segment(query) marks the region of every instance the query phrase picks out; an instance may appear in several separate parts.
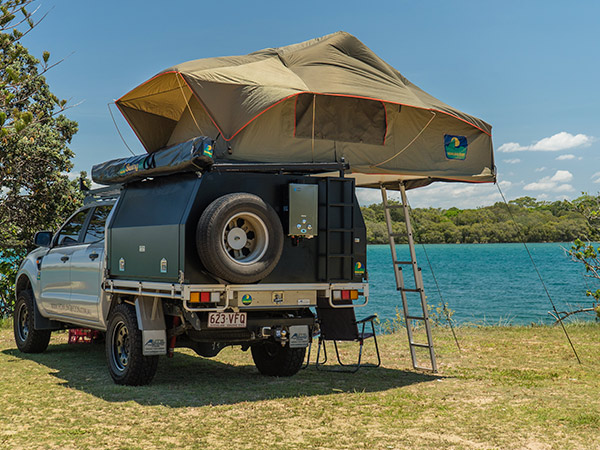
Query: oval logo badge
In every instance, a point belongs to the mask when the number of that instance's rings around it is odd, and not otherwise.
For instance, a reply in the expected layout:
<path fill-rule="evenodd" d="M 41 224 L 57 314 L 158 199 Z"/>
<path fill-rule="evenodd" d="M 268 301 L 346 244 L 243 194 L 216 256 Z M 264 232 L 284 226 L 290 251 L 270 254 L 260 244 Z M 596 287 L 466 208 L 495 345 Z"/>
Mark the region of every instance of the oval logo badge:
<path fill-rule="evenodd" d="M 245 294 L 242 298 L 241 300 L 244 305 L 249 305 L 252 303 L 252 299 L 251 295 L 247 294 Z"/>

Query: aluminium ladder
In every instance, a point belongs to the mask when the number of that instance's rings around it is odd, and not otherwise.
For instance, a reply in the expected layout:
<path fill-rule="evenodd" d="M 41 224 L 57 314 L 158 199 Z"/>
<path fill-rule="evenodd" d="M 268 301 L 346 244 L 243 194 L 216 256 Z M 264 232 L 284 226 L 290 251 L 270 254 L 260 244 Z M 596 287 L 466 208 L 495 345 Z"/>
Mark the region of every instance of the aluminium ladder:
<path fill-rule="evenodd" d="M 397 289 L 401 294 L 403 313 L 407 332 L 412 363 L 415 369 L 437 372 L 437 366 L 432 337 L 427 304 L 427 300 L 424 289 L 421 269 L 417 264 L 415 248 L 407 198 L 404 184 L 400 181 L 399 186 L 401 197 L 401 204 L 389 204 L 385 186 L 380 185 L 392 259 Z M 403 208 L 411 261 L 402 261 L 398 260 L 395 241 L 390 210 L 394 208 Z M 407 297 L 408 293 L 418 293 L 420 297 L 421 311 L 420 315 L 413 315 L 409 313 Z M 414 278 L 415 288 L 409 288 L 405 287 L 402 269 L 403 264 L 411 266 Z M 423 322 L 427 342 L 415 342 L 414 337 L 413 322 Z M 428 349 L 430 362 L 430 368 L 419 365 L 416 352 L 418 348 Z"/>

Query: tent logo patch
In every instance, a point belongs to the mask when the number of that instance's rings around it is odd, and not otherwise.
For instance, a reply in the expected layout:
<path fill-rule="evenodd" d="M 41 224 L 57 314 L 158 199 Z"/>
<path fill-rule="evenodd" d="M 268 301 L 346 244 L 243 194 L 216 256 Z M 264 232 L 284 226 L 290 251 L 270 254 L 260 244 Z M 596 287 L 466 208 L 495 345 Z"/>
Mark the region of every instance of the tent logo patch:
<path fill-rule="evenodd" d="M 465 160 L 466 158 L 468 145 L 467 138 L 464 136 L 447 135 L 447 133 L 444 137 L 444 144 L 446 156 L 448 159 L 459 160 Z"/>
<path fill-rule="evenodd" d="M 207 156 L 212 158 L 213 154 L 213 148 L 211 144 L 205 144 L 203 152 L 204 157 L 205 156 Z"/>
<path fill-rule="evenodd" d="M 138 171 L 143 170 L 143 162 L 136 164 L 125 164 L 119 171 L 119 175 L 123 175 Z"/>

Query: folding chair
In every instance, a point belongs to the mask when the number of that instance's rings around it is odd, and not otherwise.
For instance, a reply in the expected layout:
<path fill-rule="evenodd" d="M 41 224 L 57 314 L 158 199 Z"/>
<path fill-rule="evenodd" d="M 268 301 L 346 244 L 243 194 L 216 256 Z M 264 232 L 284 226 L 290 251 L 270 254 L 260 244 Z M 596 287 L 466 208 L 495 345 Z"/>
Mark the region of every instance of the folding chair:
<path fill-rule="evenodd" d="M 317 318 L 320 325 L 320 333 L 316 360 L 315 365 L 318 370 L 324 370 L 355 373 L 362 367 L 379 367 L 381 363 L 380 355 L 374 325 L 377 315 L 372 315 L 357 322 L 353 306 L 340 307 L 332 307 L 328 298 L 317 298 Z M 343 363 L 340 357 L 337 341 L 344 341 L 359 342 L 358 361 L 353 364 Z M 373 338 L 377 359 L 377 364 L 361 364 L 364 342 L 368 338 Z M 348 369 L 328 369 L 323 366 L 327 361 L 326 341 L 333 341 L 337 359 L 339 365 Z M 333 300 L 334 306 L 352 305 L 352 300 Z M 364 332 L 367 324 L 371 324 L 371 332 Z M 321 348 L 323 348 L 324 361 L 320 361 Z M 306 366 L 310 361 L 310 346 Z"/>

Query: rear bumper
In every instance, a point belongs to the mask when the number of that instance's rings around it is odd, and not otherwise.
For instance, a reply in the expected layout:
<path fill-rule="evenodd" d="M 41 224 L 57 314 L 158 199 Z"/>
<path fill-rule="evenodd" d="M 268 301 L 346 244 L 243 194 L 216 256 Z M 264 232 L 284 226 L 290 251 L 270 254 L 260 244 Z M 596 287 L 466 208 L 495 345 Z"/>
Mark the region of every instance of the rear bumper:
<path fill-rule="evenodd" d="M 316 306 L 316 297 L 322 297 L 332 299 L 333 291 L 356 290 L 363 298 L 362 303 L 348 306 L 353 307 L 365 306 L 368 302 L 369 294 L 369 283 L 290 283 L 238 285 L 212 284 L 208 285 L 200 284 L 175 284 L 156 282 L 144 282 L 106 279 L 102 286 L 106 294 L 117 294 L 155 297 L 178 300 L 182 301 L 184 308 L 189 311 L 200 312 L 235 310 L 243 311 L 293 309 Z M 202 303 L 194 303 L 190 301 L 191 293 L 204 292 L 219 294 L 211 296 L 213 301 Z"/>

